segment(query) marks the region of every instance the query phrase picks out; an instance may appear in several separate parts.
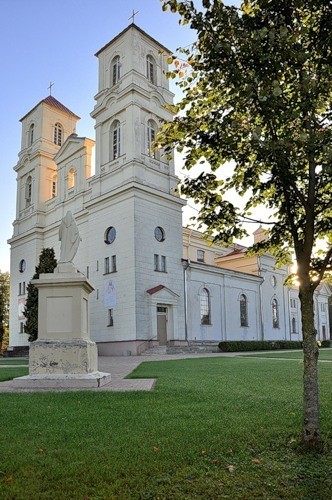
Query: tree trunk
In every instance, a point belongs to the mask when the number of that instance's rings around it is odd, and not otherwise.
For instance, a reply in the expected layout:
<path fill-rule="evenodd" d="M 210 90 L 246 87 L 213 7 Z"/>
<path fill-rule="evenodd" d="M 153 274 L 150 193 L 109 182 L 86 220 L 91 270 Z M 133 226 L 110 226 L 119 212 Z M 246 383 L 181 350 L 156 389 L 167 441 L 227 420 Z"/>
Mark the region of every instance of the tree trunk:
<path fill-rule="evenodd" d="M 319 415 L 318 390 L 318 373 L 317 368 L 318 354 L 318 348 L 316 338 L 316 332 L 314 324 L 313 290 L 308 286 L 301 285 L 299 294 L 301 305 L 304 363 L 303 381 L 304 385 L 302 442 L 306 446 L 312 448 L 320 448 L 321 442 Z"/>

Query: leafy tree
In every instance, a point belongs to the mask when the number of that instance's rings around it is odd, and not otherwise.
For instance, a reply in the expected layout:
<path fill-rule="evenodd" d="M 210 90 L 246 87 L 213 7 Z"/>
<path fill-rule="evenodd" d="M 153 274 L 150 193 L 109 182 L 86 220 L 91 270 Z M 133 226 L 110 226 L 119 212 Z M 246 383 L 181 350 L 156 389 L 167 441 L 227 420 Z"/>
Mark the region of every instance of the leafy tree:
<path fill-rule="evenodd" d="M 26 318 L 25 331 L 29 336 L 28 340 L 31 342 L 34 341 L 38 338 L 38 288 L 30 282 L 27 287 L 27 300 L 24 314 Z M 52 248 L 44 248 L 41 253 L 39 258 L 39 262 L 35 269 L 35 273 L 32 279 L 37 279 L 41 273 L 52 273 L 57 265 L 54 249 Z"/>
<path fill-rule="evenodd" d="M 270 213 L 265 241 L 253 247 L 255 251 L 271 251 L 279 262 L 285 262 L 294 251 L 296 257 L 304 349 L 304 400 L 302 440 L 308 447 L 320 446 L 321 440 L 318 401 L 317 363 L 318 353 L 314 323 L 313 293 L 332 268 L 332 210 L 331 197 L 332 179 L 331 160 L 332 32 L 332 0 L 244 0 L 240 8 L 224 6 L 221 0 L 202 0 L 203 9 L 197 9 L 192 1 L 164 1 L 162 9 L 180 13 L 180 22 L 197 31 L 197 41 L 188 49 L 182 50 L 182 60 L 173 55 L 174 69 L 168 76 L 179 77 L 179 84 L 184 93 L 184 100 L 172 109 L 177 115 L 173 122 L 165 124 L 159 138 L 159 145 L 170 155 L 173 147 L 184 154 L 185 168 L 189 170 L 201 161 L 202 170 L 198 175 L 183 182 L 180 190 L 201 205 L 198 220 L 218 240 L 230 243 L 234 238 L 246 235 L 244 223 L 252 218 L 252 208 L 261 207 L 262 213 Z M 244 207 L 235 206 L 227 195 L 232 188 L 247 201 Z"/>
<path fill-rule="evenodd" d="M 10 286 L 10 276 L 8 272 L 0 272 L 0 349 L 2 344 L 5 334 L 8 329 L 9 325 L 9 308 Z"/>

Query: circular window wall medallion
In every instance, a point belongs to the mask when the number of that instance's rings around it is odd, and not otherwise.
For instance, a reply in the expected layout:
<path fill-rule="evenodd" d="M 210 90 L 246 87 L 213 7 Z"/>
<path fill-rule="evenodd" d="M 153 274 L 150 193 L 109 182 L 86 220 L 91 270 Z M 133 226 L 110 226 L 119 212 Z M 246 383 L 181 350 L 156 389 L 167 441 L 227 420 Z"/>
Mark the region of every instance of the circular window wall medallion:
<path fill-rule="evenodd" d="M 116 229 L 113 227 L 109 227 L 106 231 L 104 240 L 106 244 L 110 244 L 113 243 L 116 237 Z"/>
<path fill-rule="evenodd" d="M 19 264 L 19 272 L 23 273 L 26 269 L 26 261 L 23 259 L 22 259 Z"/>
<path fill-rule="evenodd" d="M 277 279 L 275 275 L 274 274 L 271 278 L 271 283 L 274 288 L 276 288 L 277 284 Z"/>
<path fill-rule="evenodd" d="M 164 241 L 165 239 L 165 232 L 163 228 L 159 226 L 157 226 L 154 231 L 154 235 L 157 241 L 160 242 Z"/>

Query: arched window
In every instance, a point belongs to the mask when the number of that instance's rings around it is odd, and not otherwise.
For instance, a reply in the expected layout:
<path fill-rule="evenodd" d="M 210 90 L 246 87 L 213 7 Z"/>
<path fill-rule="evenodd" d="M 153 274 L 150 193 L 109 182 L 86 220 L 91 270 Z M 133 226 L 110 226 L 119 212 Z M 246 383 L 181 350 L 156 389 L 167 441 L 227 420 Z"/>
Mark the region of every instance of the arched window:
<path fill-rule="evenodd" d="M 28 176 L 25 186 L 25 194 L 26 206 L 27 206 L 31 205 L 32 197 L 32 177 L 30 176 Z"/>
<path fill-rule="evenodd" d="M 112 60 L 111 65 L 111 86 L 115 85 L 119 80 L 120 78 L 121 72 L 120 74 L 121 69 L 120 58 L 121 57 L 117 56 Z"/>
<path fill-rule="evenodd" d="M 57 174 L 54 174 L 52 178 L 51 185 L 51 197 L 53 198 L 57 196 Z"/>
<path fill-rule="evenodd" d="M 56 123 L 54 127 L 54 144 L 61 146 L 62 145 L 63 137 L 63 129 L 60 123 Z"/>
<path fill-rule="evenodd" d="M 210 296 L 209 291 L 205 288 L 203 288 L 200 293 L 200 310 L 201 324 L 204 325 L 209 325 L 211 324 L 210 315 L 211 317 L 210 310 Z"/>
<path fill-rule="evenodd" d="M 277 299 L 273 299 L 272 302 L 272 312 L 273 328 L 279 328 L 279 308 Z"/>
<path fill-rule="evenodd" d="M 113 160 L 119 157 L 120 156 L 121 148 L 121 128 L 120 123 L 118 120 L 114 121 L 111 127 L 111 160 Z"/>
<path fill-rule="evenodd" d="M 28 136 L 28 147 L 29 147 L 33 144 L 34 138 L 34 124 L 31 124 L 29 129 Z"/>
<path fill-rule="evenodd" d="M 71 168 L 68 173 L 68 189 L 70 189 L 74 187 L 75 185 L 75 172 L 74 168 Z"/>
<path fill-rule="evenodd" d="M 153 150 L 154 141 L 156 140 L 157 132 L 157 127 L 154 121 L 150 120 L 149 119 L 147 126 L 147 154 L 153 158 L 157 158 L 157 152 L 154 148 Z"/>
<path fill-rule="evenodd" d="M 156 84 L 156 65 L 154 60 L 152 56 L 150 55 L 148 55 L 146 59 L 147 69 L 147 77 L 149 81 L 153 84 Z"/>
<path fill-rule="evenodd" d="M 297 324 L 296 319 L 294 316 L 292 319 L 292 333 L 297 333 Z"/>
<path fill-rule="evenodd" d="M 245 294 L 241 294 L 240 299 L 240 318 L 241 326 L 243 327 L 247 327 L 248 325 L 248 303 L 247 298 Z"/>

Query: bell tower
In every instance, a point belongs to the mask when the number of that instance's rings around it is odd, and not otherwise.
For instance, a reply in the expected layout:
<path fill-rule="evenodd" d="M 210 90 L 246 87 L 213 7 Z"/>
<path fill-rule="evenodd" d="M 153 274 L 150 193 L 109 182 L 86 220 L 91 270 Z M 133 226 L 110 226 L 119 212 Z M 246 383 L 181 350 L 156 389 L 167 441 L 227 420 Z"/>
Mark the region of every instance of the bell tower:
<path fill-rule="evenodd" d="M 170 51 L 136 25 L 132 24 L 96 53 L 99 63 L 99 82 L 95 107 L 91 115 L 95 119 L 96 141 L 96 175 L 91 181 L 92 195 L 89 203 L 91 228 L 95 241 L 105 240 L 103 250 L 100 254 L 105 262 L 104 283 L 99 285 L 105 290 L 113 286 L 112 301 L 109 310 L 108 326 L 104 334 L 99 331 L 106 343 L 99 342 L 100 352 L 108 353 L 107 338 L 118 344 L 118 350 L 129 350 L 133 353 L 138 353 L 151 345 L 165 345 L 184 339 L 184 313 L 182 251 L 182 208 L 185 203 L 176 192 L 178 180 L 175 175 L 173 158 L 170 162 L 161 152 L 153 149 L 158 130 L 163 122 L 172 120 L 172 114 L 166 107 L 174 102 L 166 77 L 167 61 Z M 99 302 L 92 314 L 97 319 L 106 313 Z M 92 338 L 97 335 L 92 326 Z"/>
<path fill-rule="evenodd" d="M 56 173 L 56 165 L 53 158 L 69 135 L 76 132 L 76 122 L 80 119 L 51 95 L 36 104 L 34 108 L 21 119 L 22 129 L 21 149 L 18 162 L 14 169 L 17 174 L 17 195 L 16 218 L 14 222 L 14 237 L 36 225 L 41 223 L 40 214 L 43 210 L 43 204 L 52 197 L 53 184 Z"/>
<path fill-rule="evenodd" d="M 99 60 L 99 84 L 95 107 L 91 115 L 95 120 L 97 150 L 96 163 L 96 174 L 112 173 L 112 186 L 120 185 L 131 180 L 155 187 L 164 192 L 173 193 L 177 185 L 177 180 L 174 173 L 174 160 L 169 161 L 158 151 L 151 149 L 161 123 L 172 119 L 172 115 L 166 106 L 173 103 L 173 95 L 169 90 L 168 80 L 165 75 L 167 71 L 167 57 L 171 52 L 134 24 L 132 24 L 95 54 Z M 128 168 L 124 169 L 125 164 Z"/>

